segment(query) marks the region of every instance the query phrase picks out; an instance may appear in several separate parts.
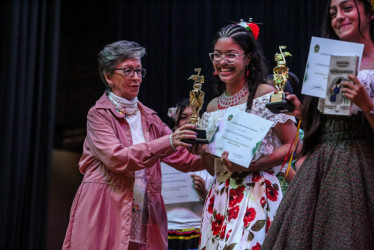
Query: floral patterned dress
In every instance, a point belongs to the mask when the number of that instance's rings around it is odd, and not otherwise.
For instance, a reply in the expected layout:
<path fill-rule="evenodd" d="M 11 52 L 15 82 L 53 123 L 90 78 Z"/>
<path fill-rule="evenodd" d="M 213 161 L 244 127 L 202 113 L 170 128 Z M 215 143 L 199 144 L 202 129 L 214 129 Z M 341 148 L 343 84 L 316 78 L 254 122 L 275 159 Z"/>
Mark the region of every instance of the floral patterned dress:
<path fill-rule="evenodd" d="M 279 171 L 281 167 L 275 167 L 266 171 L 257 171 L 253 173 L 247 172 L 229 172 L 219 159 L 215 157 L 215 178 L 206 200 L 202 219 L 201 236 L 199 249 L 259 249 L 265 237 L 267 231 L 273 219 L 275 213 L 282 198 L 282 193 L 278 179 L 276 175 Z M 265 106 L 269 99 L 271 93 L 252 100 L 254 101 L 250 113 L 272 121 L 274 122 L 272 127 L 262 142 L 254 157 L 255 161 L 263 155 L 271 154 L 281 143 L 273 128 L 278 123 L 284 123 L 289 120 L 295 121 L 294 118 L 283 114 L 276 115 L 270 112 Z M 226 110 L 218 110 L 214 112 L 204 113 L 202 120 L 202 128 L 206 129 L 208 139 L 211 138 Z M 234 107 L 242 110 L 246 110 L 246 103 L 235 106 Z"/>

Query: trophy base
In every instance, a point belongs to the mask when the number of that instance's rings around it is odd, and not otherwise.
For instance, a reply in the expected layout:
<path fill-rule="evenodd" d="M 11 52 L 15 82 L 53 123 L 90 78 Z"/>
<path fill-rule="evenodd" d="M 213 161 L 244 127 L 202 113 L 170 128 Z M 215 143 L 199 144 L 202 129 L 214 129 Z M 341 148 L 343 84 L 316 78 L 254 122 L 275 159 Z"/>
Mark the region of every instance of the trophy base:
<path fill-rule="evenodd" d="M 295 108 L 293 104 L 290 102 L 286 100 L 283 100 L 275 102 L 270 102 L 266 104 L 266 107 L 273 113 L 277 114 L 282 113 L 286 113 L 294 111 Z"/>
<path fill-rule="evenodd" d="M 209 144 L 209 142 L 206 138 L 206 130 L 198 129 L 190 129 L 197 133 L 197 138 L 193 139 L 184 139 L 181 141 L 191 144 Z"/>

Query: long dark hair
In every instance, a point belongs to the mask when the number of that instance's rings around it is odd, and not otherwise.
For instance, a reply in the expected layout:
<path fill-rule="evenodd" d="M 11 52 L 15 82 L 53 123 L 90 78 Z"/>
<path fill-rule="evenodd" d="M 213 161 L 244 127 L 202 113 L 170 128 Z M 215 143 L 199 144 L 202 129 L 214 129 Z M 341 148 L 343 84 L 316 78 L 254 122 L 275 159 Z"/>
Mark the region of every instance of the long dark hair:
<path fill-rule="evenodd" d="M 248 66 L 248 69 L 250 73 L 247 79 L 247 83 L 249 90 L 249 94 L 247 104 L 247 111 L 251 109 L 253 99 L 258 86 L 260 84 L 265 82 L 265 79 L 267 68 L 264 61 L 264 57 L 261 49 L 255 39 L 251 31 L 248 31 L 243 27 L 239 25 L 229 25 L 224 27 L 219 31 L 217 33 L 213 41 L 213 48 L 219 38 L 232 38 L 243 50 L 246 55 L 250 57 L 250 62 Z M 214 77 L 218 93 L 221 94 L 225 91 L 225 83 L 220 80 L 219 76 Z"/>
<path fill-rule="evenodd" d="M 317 110 L 318 102 L 318 98 L 308 96 L 304 98 L 302 116 L 304 133 L 303 145 L 303 149 L 302 151 L 304 155 L 313 149 L 320 143 L 320 139 L 322 131 L 323 118 L 321 113 Z M 330 8 L 331 0 L 329 0 L 327 5 L 324 18 L 322 23 L 321 32 L 321 37 L 339 40 L 337 36 L 331 26 L 331 17 L 329 12 Z M 359 15 L 361 17 L 362 14 L 368 14 L 372 11 L 371 8 L 370 3 L 364 0 L 353 0 Z M 370 39 L 374 42 L 374 20 L 371 20 L 370 25 Z M 361 2 L 364 7 L 365 13 L 360 13 L 357 5 L 357 1 Z M 360 30 L 360 26 L 361 18 L 359 18 L 359 31 L 362 37 L 364 37 Z"/>

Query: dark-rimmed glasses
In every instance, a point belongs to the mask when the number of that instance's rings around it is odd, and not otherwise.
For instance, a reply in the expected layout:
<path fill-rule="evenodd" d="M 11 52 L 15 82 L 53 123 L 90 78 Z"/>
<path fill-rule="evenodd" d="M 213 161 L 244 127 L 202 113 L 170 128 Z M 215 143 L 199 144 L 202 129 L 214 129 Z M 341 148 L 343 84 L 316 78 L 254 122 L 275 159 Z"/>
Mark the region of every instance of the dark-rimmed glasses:
<path fill-rule="evenodd" d="M 211 60 L 214 64 L 218 64 L 220 62 L 224 59 L 229 64 L 234 64 L 238 56 L 244 55 L 244 53 L 240 54 L 232 53 L 221 54 L 216 52 L 211 52 L 213 53 L 209 53 L 209 56 Z"/>
<path fill-rule="evenodd" d="M 134 76 L 134 75 L 136 71 L 137 76 L 140 77 L 144 78 L 146 74 L 146 70 L 145 68 L 139 69 L 134 69 L 130 67 L 131 68 L 116 68 L 113 70 L 122 70 L 122 72 L 125 77 L 129 77 L 129 78 Z"/>

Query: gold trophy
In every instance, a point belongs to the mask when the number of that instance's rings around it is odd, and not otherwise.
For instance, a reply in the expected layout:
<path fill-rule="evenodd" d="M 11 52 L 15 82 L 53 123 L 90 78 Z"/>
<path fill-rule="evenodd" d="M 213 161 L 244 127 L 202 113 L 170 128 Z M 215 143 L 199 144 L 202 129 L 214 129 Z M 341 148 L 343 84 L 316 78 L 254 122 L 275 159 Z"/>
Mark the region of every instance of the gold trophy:
<path fill-rule="evenodd" d="M 294 107 L 292 103 L 285 99 L 285 95 L 284 90 L 288 77 L 289 68 L 286 66 L 286 62 L 285 57 L 293 55 L 286 51 L 282 51 L 282 49 L 286 49 L 286 46 L 279 46 L 280 53 L 276 52 L 275 55 L 275 61 L 277 62 L 277 66 L 273 68 L 273 78 L 275 86 L 278 92 L 270 96 L 270 102 L 265 105 L 271 112 L 276 113 L 283 113 L 290 112 L 294 111 Z"/>
<path fill-rule="evenodd" d="M 192 110 L 192 114 L 190 118 L 190 123 L 196 125 L 198 129 L 193 129 L 197 134 L 197 138 L 195 139 L 185 139 L 184 141 L 191 144 L 208 144 L 209 142 L 206 138 L 206 131 L 201 129 L 199 129 L 200 121 L 199 113 L 201 109 L 204 102 L 204 91 L 201 90 L 202 85 L 204 82 L 204 77 L 202 74 L 200 77 L 201 69 L 202 68 L 195 68 L 194 71 L 198 73 L 196 75 L 192 75 L 187 79 L 190 80 L 194 80 L 193 88 L 194 89 L 190 91 L 190 96 L 189 100 L 190 102 L 190 106 Z"/>

